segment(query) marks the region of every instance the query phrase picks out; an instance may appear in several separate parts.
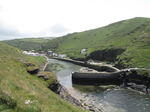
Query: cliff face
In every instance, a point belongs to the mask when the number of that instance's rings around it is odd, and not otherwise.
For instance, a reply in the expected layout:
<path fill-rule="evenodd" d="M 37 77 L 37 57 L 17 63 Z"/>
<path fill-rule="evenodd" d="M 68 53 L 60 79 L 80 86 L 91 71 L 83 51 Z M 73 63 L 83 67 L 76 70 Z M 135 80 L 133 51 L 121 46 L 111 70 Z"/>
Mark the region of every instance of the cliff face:
<path fill-rule="evenodd" d="M 139 69 L 141 68 L 137 69 L 139 68 L 136 69 L 132 68 L 134 69 L 130 69 L 129 71 L 126 71 L 126 75 L 123 76 L 123 85 L 124 87 L 128 87 L 134 90 L 149 94 L 150 94 L 150 70 L 144 69 Z"/>
<path fill-rule="evenodd" d="M 121 54 L 126 50 L 124 49 L 115 49 L 111 48 L 113 49 L 108 49 L 95 51 L 89 54 L 89 57 L 88 55 L 87 59 L 91 59 L 95 60 L 104 61 L 115 62 L 117 60 L 117 56 Z"/>

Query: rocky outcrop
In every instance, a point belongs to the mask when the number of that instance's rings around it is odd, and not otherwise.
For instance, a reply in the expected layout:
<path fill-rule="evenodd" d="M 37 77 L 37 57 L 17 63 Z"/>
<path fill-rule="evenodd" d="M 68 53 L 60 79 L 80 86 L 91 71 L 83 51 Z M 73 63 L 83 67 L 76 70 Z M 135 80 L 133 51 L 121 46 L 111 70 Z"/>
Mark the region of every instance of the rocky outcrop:
<path fill-rule="evenodd" d="M 150 88 L 143 84 L 129 83 L 128 82 L 126 87 L 133 90 L 144 93 L 149 94 L 150 94 Z"/>
<path fill-rule="evenodd" d="M 33 75 L 38 73 L 40 70 L 39 68 L 33 68 L 31 69 L 27 69 L 27 72 Z"/>
<path fill-rule="evenodd" d="M 39 78 L 43 78 L 45 81 L 50 79 L 49 78 L 47 75 L 46 75 L 41 74 L 37 75 L 38 77 Z"/>
<path fill-rule="evenodd" d="M 73 105 L 78 106 L 86 110 L 88 110 L 94 112 L 101 112 L 100 109 L 96 108 L 94 105 L 92 106 L 89 104 L 87 104 L 77 100 L 77 99 L 70 95 L 66 88 L 59 83 L 57 79 L 56 81 L 49 85 L 48 88 L 50 89 L 61 96 L 62 98 L 68 101 L 73 104 Z"/>
<path fill-rule="evenodd" d="M 95 51 L 91 53 L 90 54 L 87 58 L 87 59 L 91 59 L 95 60 L 104 61 L 115 62 L 117 58 L 118 55 L 122 54 L 125 50 L 126 49 L 121 49 L 117 48 L 119 49 L 107 49 Z"/>
<path fill-rule="evenodd" d="M 63 86 L 56 80 L 56 81 L 49 85 L 48 88 L 50 89 L 61 96 L 62 98 L 72 103 L 73 104 L 75 104 L 77 106 L 83 107 L 81 103 L 76 99 L 70 95 L 65 87 Z"/>
<path fill-rule="evenodd" d="M 71 96 L 65 87 L 61 85 L 57 79 L 58 78 L 54 78 L 52 82 L 51 80 L 50 83 L 48 82 L 49 83 L 48 88 L 55 92 L 55 93 L 59 95 L 64 99 L 76 106 L 78 106 L 84 109 L 89 110 L 94 110 L 91 106 L 91 108 L 84 107 L 80 101 L 79 101 L 75 98 Z M 51 77 L 48 76 L 49 73 L 51 73 L 47 71 L 45 72 L 46 67 L 48 64 L 47 62 L 43 67 L 42 65 L 41 70 L 39 69 L 35 69 L 30 70 L 33 66 L 34 69 L 35 66 L 35 65 L 31 63 L 28 63 L 26 64 L 28 73 L 32 74 L 37 75 L 38 78 L 41 78 L 45 80 L 45 81 L 49 81 Z M 30 66 L 31 68 L 29 68 Z M 45 75 L 46 73 L 47 75 Z"/>
<path fill-rule="evenodd" d="M 38 73 L 40 70 L 40 68 L 35 65 L 31 63 L 26 63 L 27 68 L 27 72 L 31 74 L 32 75 L 38 74 Z"/>
<path fill-rule="evenodd" d="M 148 94 L 150 94 L 150 70 L 142 69 L 138 68 L 140 69 L 131 69 L 127 71 L 126 72 L 122 78 L 123 82 L 122 86 L 125 87 L 141 92 Z"/>

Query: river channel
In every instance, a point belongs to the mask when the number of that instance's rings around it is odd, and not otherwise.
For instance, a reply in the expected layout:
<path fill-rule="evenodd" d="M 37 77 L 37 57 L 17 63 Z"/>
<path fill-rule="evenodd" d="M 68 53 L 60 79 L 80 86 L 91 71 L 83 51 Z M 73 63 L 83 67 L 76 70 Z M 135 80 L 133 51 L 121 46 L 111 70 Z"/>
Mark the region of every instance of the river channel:
<path fill-rule="evenodd" d="M 75 71 L 77 71 L 82 67 L 74 64 L 58 60 L 53 59 L 49 59 L 49 62 L 53 63 L 57 63 L 61 64 L 65 66 L 65 68 L 59 71 L 55 72 L 56 75 L 61 84 L 67 88 L 70 94 L 79 100 L 84 103 L 96 108 L 100 108 L 102 112 L 150 112 L 150 95 L 145 94 L 122 88 L 113 85 L 107 86 L 89 86 L 73 85 L 71 79 L 71 73 Z"/>

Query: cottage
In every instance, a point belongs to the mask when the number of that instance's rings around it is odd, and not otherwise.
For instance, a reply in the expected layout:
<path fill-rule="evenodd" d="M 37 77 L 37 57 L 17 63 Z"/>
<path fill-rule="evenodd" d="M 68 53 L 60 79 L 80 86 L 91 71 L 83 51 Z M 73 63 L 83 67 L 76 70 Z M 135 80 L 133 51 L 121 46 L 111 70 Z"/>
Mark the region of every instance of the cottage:
<path fill-rule="evenodd" d="M 55 53 L 54 54 L 53 52 L 53 56 L 56 57 L 59 55 Z"/>
<path fill-rule="evenodd" d="M 59 53 L 58 58 L 66 58 L 68 56 L 65 54 L 60 54 Z"/>
<path fill-rule="evenodd" d="M 35 53 L 32 51 L 28 51 L 30 52 L 26 51 L 24 51 L 21 53 L 31 56 L 40 56 L 39 53 Z"/>
<path fill-rule="evenodd" d="M 86 53 L 87 49 L 82 49 L 81 51 L 81 55 L 82 54 Z"/>
<path fill-rule="evenodd" d="M 48 51 L 48 55 L 51 56 L 53 56 L 53 51 Z"/>

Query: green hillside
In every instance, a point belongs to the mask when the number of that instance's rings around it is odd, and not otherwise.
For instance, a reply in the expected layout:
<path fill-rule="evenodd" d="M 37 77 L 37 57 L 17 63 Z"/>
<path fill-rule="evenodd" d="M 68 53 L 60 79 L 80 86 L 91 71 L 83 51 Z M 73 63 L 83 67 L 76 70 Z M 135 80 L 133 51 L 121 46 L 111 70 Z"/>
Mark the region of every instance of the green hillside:
<path fill-rule="evenodd" d="M 65 53 L 70 57 L 74 59 L 83 60 L 87 60 L 91 59 L 103 61 L 114 62 L 116 66 L 121 68 L 126 67 L 141 67 L 150 68 L 150 56 L 149 58 L 150 52 L 150 18 L 144 18 L 139 17 L 131 19 L 120 21 L 101 28 L 91 30 L 83 32 L 71 34 L 61 37 L 62 38 L 61 42 L 59 41 L 60 42 L 56 41 L 60 38 L 54 39 L 48 43 L 46 44 L 45 48 L 50 49 L 54 49 L 53 46 L 55 46 L 55 51 L 59 52 L 60 53 Z M 87 50 L 86 54 L 82 54 L 80 53 L 81 49 L 87 49 Z"/>
<path fill-rule="evenodd" d="M 24 50 L 30 51 L 31 50 L 37 50 L 42 49 L 42 45 L 49 41 L 50 40 L 52 39 L 50 38 L 26 38 L 22 39 L 9 40 L 3 41 L 6 43 L 10 45 L 21 49 Z"/>
<path fill-rule="evenodd" d="M 91 59 L 96 60 L 109 62 L 113 62 L 114 63 L 116 67 L 120 68 L 135 67 L 150 68 L 150 60 L 149 56 L 150 52 L 150 18 L 147 18 L 137 17 L 132 19 L 120 21 L 100 28 L 86 31 L 77 33 L 69 34 L 65 36 L 49 40 L 45 39 L 34 40 L 28 39 L 15 40 L 7 41 L 5 42 L 7 43 L 14 46 L 24 50 L 44 50 L 42 51 L 52 50 L 58 53 L 64 53 L 68 55 L 71 58 L 78 60 L 82 60 L 86 61 Z M 87 51 L 85 54 L 81 54 L 81 49 L 87 49 Z"/>
<path fill-rule="evenodd" d="M 38 79 L 37 76 L 30 75 L 27 71 L 27 67 L 24 63 L 32 63 L 39 67 L 46 61 L 43 57 L 29 57 L 22 54 L 21 53 L 22 51 L 16 48 L 10 46 L 1 42 L 0 43 L 0 93 L 0 112 L 82 112 L 83 110 L 73 106 L 61 98 L 49 89 L 47 88 L 48 84 L 53 82 L 55 78 L 54 74 L 51 73 L 50 81 L 48 82 L 45 81 L 41 79 Z M 28 101 L 29 99 L 30 103 L 28 104 L 24 102 Z"/>

